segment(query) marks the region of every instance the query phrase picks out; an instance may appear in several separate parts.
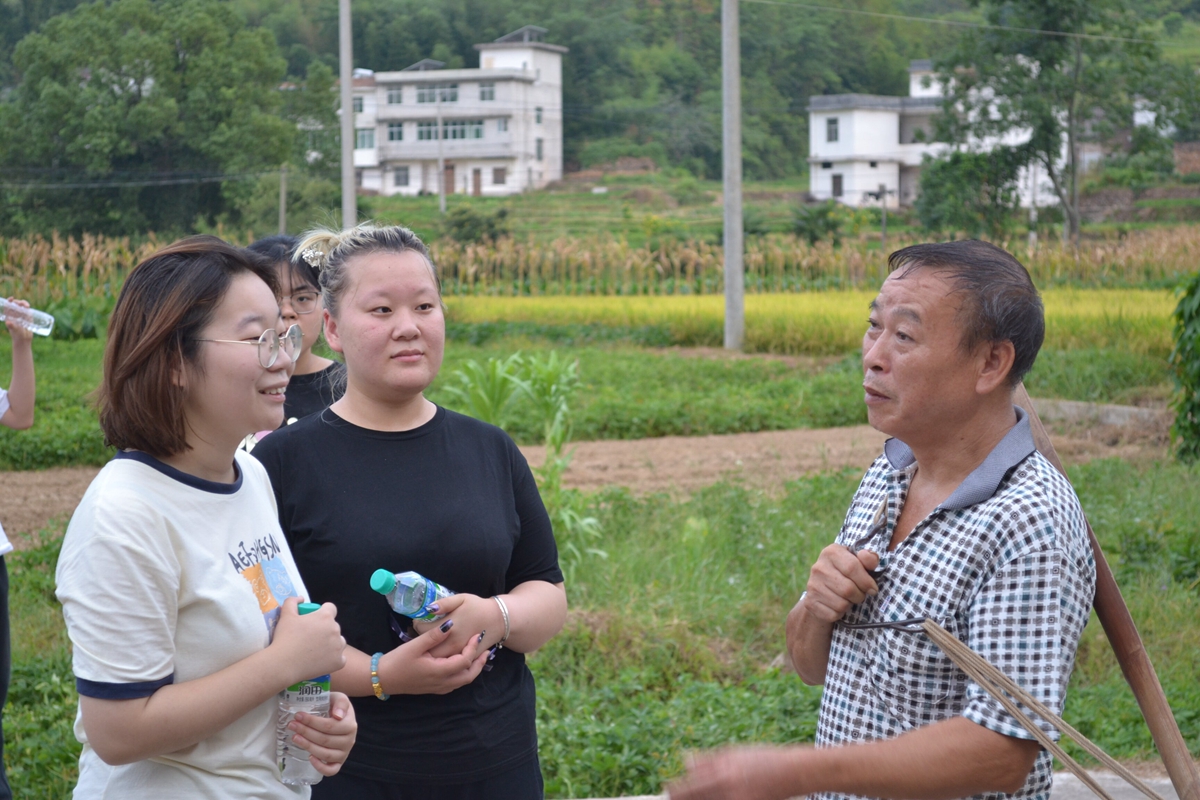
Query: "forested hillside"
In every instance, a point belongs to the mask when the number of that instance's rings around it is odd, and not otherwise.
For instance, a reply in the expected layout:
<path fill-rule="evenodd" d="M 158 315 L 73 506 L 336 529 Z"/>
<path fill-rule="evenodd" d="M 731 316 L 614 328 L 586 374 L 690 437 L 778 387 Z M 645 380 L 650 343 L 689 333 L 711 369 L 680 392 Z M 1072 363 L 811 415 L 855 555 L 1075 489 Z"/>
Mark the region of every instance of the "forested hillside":
<path fill-rule="evenodd" d="M 548 40 L 571 48 L 565 62 L 566 161 L 580 166 L 639 145 L 654 145 L 647 152 L 703 175 L 719 172 L 720 116 L 720 0 L 354 0 L 355 65 L 378 70 L 399 69 L 428 56 L 455 66 L 478 66 L 478 53 L 471 47 L 529 23 L 549 28 Z M 802 173 L 807 149 L 805 108 L 808 95 L 841 92 L 903 93 L 908 59 L 932 56 L 954 30 L 892 20 L 747 2 L 741 5 L 747 173 L 760 178 Z M 267 28 L 274 36 L 290 76 L 302 77 L 313 59 L 336 66 L 336 0 L 233 0 L 232 4 L 249 26 Z M 9 55 L 21 36 L 40 27 L 51 16 L 79 4 L 68 0 L 0 0 L 0 27 L 3 31 L 3 81 L 11 85 L 21 78 Z M 831 4 L 882 12 L 973 16 L 966 3 L 832 0 Z"/>

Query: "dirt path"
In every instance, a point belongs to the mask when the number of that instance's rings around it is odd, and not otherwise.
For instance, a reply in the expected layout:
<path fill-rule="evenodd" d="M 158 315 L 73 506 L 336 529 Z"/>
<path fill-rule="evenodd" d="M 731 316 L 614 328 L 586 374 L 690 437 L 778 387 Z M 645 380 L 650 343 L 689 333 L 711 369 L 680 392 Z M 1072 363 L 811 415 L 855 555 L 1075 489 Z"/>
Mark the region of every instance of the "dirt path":
<path fill-rule="evenodd" d="M 868 426 L 814 430 L 795 430 L 698 437 L 667 437 L 643 440 L 582 442 L 574 444 L 574 458 L 564 480 L 568 486 L 592 491 L 610 485 L 629 486 L 637 495 L 664 491 L 681 496 L 725 478 L 769 491 L 779 491 L 785 482 L 808 473 L 844 468 L 864 469 L 880 453 L 884 436 Z M 28 472 L 0 472 L 0 522 L 19 548 L 21 542 L 57 520 L 65 523 L 99 468 L 77 467 Z M 1104 457 L 1119 457 L 1134 460 L 1161 458 L 1167 454 L 1162 436 L 1137 433 L 1111 426 L 1081 428 L 1073 426 L 1054 438 L 1056 448 L 1067 465 Z M 544 447 L 521 448 L 533 465 L 544 461 Z"/>

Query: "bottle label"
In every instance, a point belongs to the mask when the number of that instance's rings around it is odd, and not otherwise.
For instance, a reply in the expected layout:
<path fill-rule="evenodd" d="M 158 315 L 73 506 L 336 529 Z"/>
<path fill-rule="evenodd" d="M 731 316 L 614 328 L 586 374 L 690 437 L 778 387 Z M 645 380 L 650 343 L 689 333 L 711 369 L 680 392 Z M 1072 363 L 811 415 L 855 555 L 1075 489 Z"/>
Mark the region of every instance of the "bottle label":
<path fill-rule="evenodd" d="M 327 695 L 330 690 L 330 675 L 325 675 L 313 679 L 302 681 L 287 688 L 284 694 L 284 702 L 309 702 L 317 700 L 323 695 Z"/>

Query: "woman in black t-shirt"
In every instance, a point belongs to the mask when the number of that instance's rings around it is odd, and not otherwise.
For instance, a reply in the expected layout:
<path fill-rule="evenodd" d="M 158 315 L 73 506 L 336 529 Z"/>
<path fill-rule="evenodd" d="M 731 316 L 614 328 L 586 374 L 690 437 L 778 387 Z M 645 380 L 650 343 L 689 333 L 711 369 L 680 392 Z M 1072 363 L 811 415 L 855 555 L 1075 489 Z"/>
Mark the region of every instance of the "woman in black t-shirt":
<path fill-rule="evenodd" d="M 536 739 L 534 683 L 523 654 L 540 648 L 563 627 L 567 603 L 551 525 L 527 462 L 502 430 L 432 404 L 423 395 L 442 365 L 444 318 L 437 278 L 422 242 L 407 229 L 361 226 L 341 233 L 316 232 L 300 243 L 300 258 L 320 264 L 327 340 L 346 359 L 347 393 L 326 410 L 271 434 L 253 450 L 270 474 L 284 531 L 313 601 L 336 603 L 347 646 L 347 666 L 332 677 L 334 687 L 352 696 L 360 724 L 358 742 L 340 775 L 314 786 L 314 800 L 337 798 L 493 798 L 536 800 L 543 795 Z M 414 570 L 459 593 L 439 602 L 444 619 L 406 643 L 396 631 L 410 621 L 394 614 L 369 584 L 372 573 L 381 568 L 396 572 Z"/>
<path fill-rule="evenodd" d="M 303 332 L 303 344 L 286 392 L 284 407 L 284 425 L 327 408 L 341 395 L 344 387 L 345 366 L 341 363 L 316 355 L 312 351 L 322 332 L 323 308 L 319 286 L 319 274 L 315 266 L 294 257 L 298 238 L 281 234 L 256 241 L 246 248 L 274 264 L 281 287 L 281 311 L 286 325 L 298 324 Z"/>

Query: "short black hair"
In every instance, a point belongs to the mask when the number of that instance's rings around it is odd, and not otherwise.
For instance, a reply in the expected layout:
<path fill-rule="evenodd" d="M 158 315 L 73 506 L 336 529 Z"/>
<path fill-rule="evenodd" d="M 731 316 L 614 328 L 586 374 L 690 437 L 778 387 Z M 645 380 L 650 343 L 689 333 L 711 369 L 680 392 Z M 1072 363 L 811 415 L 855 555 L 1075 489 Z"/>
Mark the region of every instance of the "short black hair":
<path fill-rule="evenodd" d="M 980 343 L 1010 341 L 1014 348 L 1014 361 L 1008 376 L 1010 386 L 1016 386 L 1033 366 L 1045 336 L 1044 308 L 1040 297 L 1027 270 L 1015 257 L 995 245 L 977 240 L 962 240 L 953 242 L 918 244 L 895 251 L 888 258 L 889 273 L 920 269 L 930 269 L 945 275 L 966 300 L 959 315 L 964 327 L 963 349 L 973 351 Z"/>
<path fill-rule="evenodd" d="M 282 278 L 282 270 L 286 268 L 290 273 L 293 284 L 298 283 L 320 290 L 319 271 L 302 259 L 296 258 L 296 249 L 300 241 L 297 237 L 284 234 L 277 234 L 256 241 L 245 248 L 262 257 L 278 268 Z"/>

